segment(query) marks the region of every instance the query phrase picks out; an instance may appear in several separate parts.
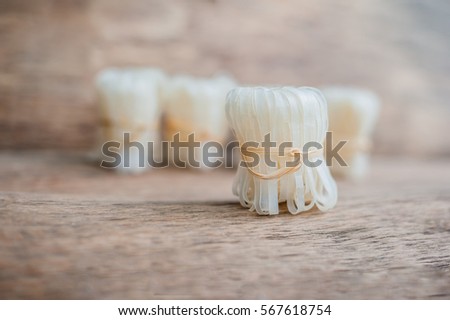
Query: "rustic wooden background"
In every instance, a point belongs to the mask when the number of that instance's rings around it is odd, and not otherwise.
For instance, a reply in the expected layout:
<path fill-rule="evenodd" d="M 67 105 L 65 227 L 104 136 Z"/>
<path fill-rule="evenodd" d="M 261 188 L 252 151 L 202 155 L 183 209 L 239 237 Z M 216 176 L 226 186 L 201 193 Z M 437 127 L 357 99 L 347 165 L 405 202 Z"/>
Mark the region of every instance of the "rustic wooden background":
<path fill-rule="evenodd" d="M 448 136 L 450 85 L 450 3 L 445 0 L 424 1 L 226 0 L 161 1 L 151 0 L 59 0 L 0 0 L 0 298 L 141 298 L 283 298 L 296 299 L 391 298 L 450 299 L 450 145 Z M 260 217 L 240 207 L 230 190 L 233 172 L 221 169 L 203 173 L 192 170 L 153 170 L 138 176 L 116 175 L 86 161 L 86 150 L 93 146 L 97 128 L 97 111 L 92 82 L 98 70 L 110 66 L 157 66 L 172 74 L 180 72 L 206 76 L 222 70 L 230 73 L 243 84 L 352 85 L 370 88 L 379 94 L 384 104 L 375 137 L 375 157 L 369 178 L 361 182 L 339 181 L 339 204 L 326 215 L 315 210 L 296 216 Z"/>
<path fill-rule="evenodd" d="M 93 145 L 96 130 L 97 116 L 92 82 L 97 71 L 107 66 L 146 65 L 160 67 L 173 74 L 181 72 L 207 76 L 219 71 L 229 72 L 243 84 L 287 84 L 315 86 L 333 84 L 354 85 L 373 89 L 383 99 L 383 109 L 376 137 L 376 152 L 387 154 L 450 155 L 450 142 L 445 132 L 450 116 L 450 60 L 448 56 L 450 49 L 450 4 L 447 0 L 424 1 L 350 1 L 264 0 L 195 0 L 191 1 L 133 0 L 79 0 L 13 0 L 0 0 L 0 148 L 87 148 Z"/>

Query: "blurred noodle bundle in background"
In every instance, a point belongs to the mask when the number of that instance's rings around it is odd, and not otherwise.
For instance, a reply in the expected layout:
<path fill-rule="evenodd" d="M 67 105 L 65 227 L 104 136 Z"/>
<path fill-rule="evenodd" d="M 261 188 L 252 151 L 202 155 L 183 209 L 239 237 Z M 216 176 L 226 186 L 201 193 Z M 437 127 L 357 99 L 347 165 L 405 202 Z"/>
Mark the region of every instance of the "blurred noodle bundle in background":
<path fill-rule="evenodd" d="M 96 84 L 99 98 L 100 116 L 100 142 L 97 147 L 96 151 L 100 159 L 105 159 L 101 145 L 107 142 L 112 141 L 121 143 L 118 148 L 122 160 L 117 168 L 122 172 L 131 172 L 135 173 L 143 170 L 148 167 L 149 147 L 148 142 L 150 141 L 156 144 L 154 150 L 160 150 L 160 122 L 162 101 L 161 96 L 162 91 L 165 87 L 166 77 L 164 73 L 157 69 L 144 68 L 124 69 L 111 68 L 103 71 L 98 75 Z M 139 142 L 142 146 L 142 150 L 125 143 L 124 133 L 129 133 L 129 142 Z"/>
<path fill-rule="evenodd" d="M 224 75 L 211 78 L 199 78 L 183 75 L 172 77 L 165 91 L 165 109 L 164 136 L 164 141 L 172 141 L 177 133 L 180 141 L 187 141 L 190 134 L 194 133 L 194 140 L 200 142 L 200 147 L 195 149 L 194 159 L 199 162 L 201 167 L 205 168 L 202 153 L 204 143 L 211 141 L 217 142 L 225 146 L 226 141 L 229 136 L 229 131 L 225 116 L 225 100 L 227 93 L 237 84 L 229 77 Z M 187 148 L 180 149 L 179 161 L 188 162 Z M 174 153 L 169 153 L 171 163 L 175 162 L 179 159 L 174 159 Z"/>
<path fill-rule="evenodd" d="M 332 165 L 331 170 L 334 175 L 340 177 L 346 177 L 354 179 L 360 179 L 367 173 L 369 166 L 369 154 L 373 146 L 372 135 L 378 118 L 380 101 L 377 96 L 373 93 L 367 90 L 359 89 L 348 87 L 326 87 L 321 89 L 327 101 L 328 106 L 329 130 L 332 134 L 332 140 L 334 145 L 341 141 L 347 141 L 345 145 L 339 150 L 339 154 L 348 166 L 339 164 L 335 158 L 332 159 Z"/>
<path fill-rule="evenodd" d="M 102 148 L 103 144 L 110 141 L 117 142 L 121 145 L 117 148 L 122 160 L 117 168 L 121 172 L 139 172 L 148 167 L 148 161 L 149 157 L 158 162 L 164 157 L 168 157 L 167 162 L 178 165 L 180 161 L 188 165 L 188 148 L 184 147 L 179 149 L 179 153 L 174 157 L 173 148 L 169 148 L 170 152 L 161 155 L 163 149 L 161 145 L 161 122 L 163 122 L 162 133 L 163 140 L 171 143 L 176 139 L 180 142 L 189 142 L 189 135 L 193 134 L 191 142 L 200 142 L 200 147 L 195 148 L 194 160 L 198 162 L 200 168 L 205 168 L 202 150 L 205 143 L 211 141 L 221 144 L 224 148 L 229 136 L 229 131 L 225 116 L 225 95 L 237 84 L 228 76 L 222 75 L 209 78 L 200 78 L 184 75 L 168 77 L 160 69 L 141 68 L 109 68 L 100 73 L 96 81 L 101 114 L 100 123 L 100 143 L 97 147 L 96 153 L 100 159 L 112 162 L 104 154 Z M 144 147 L 136 147 L 135 141 Z M 125 138 L 125 134 L 129 134 L 129 138 Z M 153 145 L 147 143 L 152 141 Z"/>

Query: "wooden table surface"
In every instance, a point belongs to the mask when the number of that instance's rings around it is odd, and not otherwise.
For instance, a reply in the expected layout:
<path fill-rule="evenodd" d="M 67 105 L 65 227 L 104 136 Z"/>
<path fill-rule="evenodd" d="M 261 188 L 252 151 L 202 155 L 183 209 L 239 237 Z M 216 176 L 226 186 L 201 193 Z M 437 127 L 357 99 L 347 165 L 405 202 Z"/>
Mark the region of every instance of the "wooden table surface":
<path fill-rule="evenodd" d="M 230 190 L 234 171 L 221 169 L 208 172 L 171 169 L 150 171 L 140 176 L 119 175 L 97 168 L 85 161 L 81 153 L 0 151 L 0 298 L 90 299 L 95 298 L 134 299 L 210 298 L 295 299 L 450 298 L 450 161 L 375 158 L 370 176 L 362 182 L 339 182 L 340 199 L 336 208 L 326 213 L 313 211 L 295 216 L 286 213 L 271 217 L 261 217 L 240 207 Z"/>

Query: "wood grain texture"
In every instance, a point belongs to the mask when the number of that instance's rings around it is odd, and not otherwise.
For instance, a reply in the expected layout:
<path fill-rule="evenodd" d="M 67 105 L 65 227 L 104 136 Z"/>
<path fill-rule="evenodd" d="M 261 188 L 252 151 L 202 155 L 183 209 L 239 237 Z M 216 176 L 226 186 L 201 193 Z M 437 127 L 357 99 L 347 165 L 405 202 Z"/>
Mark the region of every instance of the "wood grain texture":
<path fill-rule="evenodd" d="M 346 1 L 251 0 L 243 2 L 238 0 L 195 0 L 191 1 L 137 0 L 56 1 L 50 0 L 0 0 L 0 148 L 85 148 L 93 146 L 98 120 L 93 83 L 96 72 L 107 66 L 157 66 L 171 73 L 189 73 L 201 76 L 208 76 L 219 71 L 231 72 L 242 84 L 284 84 L 318 86 L 333 84 L 353 85 L 370 88 L 381 96 L 383 108 L 376 136 L 375 151 L 386 154 L 450 155 L 450 143 L 445 133 L 450 115 L 448 104 L 450 94 L 449 59 L 450 43 L 449 2 L 445 0 L 425 1 L 359 1 L 353 4 Z"/>
<path fill-rule="evenodd" d="M 140 176 L 123 176 L 102 170 L 85 162 L 82 154 L 65 154 L 53 152 L 5 152 L 0 153 L 0 298 L 90 299 L 95 298 L 140 299 L 204 298 L 303 299 L 365 299 L 398 298 L 429 299 L 450 298 L 450 163 L 446 161 L 420 162 L 416 160 L 375 158 L 371 175 L 364 181 L 357 183 L 339 181 L 340 200 L 337 207 L 327 213 L 312 211 L 295 216 L 284 214 L 272 217 L 261 217 L 240 207 L 229 191 L 234 171 L 217 170 L 202 174 L 193 170 L 156 170 Z"/>

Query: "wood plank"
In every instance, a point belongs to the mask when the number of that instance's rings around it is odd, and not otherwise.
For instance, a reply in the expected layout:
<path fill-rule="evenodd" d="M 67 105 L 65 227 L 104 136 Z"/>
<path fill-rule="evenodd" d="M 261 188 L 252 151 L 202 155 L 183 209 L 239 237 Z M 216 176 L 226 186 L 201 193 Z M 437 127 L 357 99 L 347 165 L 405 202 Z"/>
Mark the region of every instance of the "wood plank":
<path fill-rule="evenodd" d="M 287 214 L 271 217 L 261 217 L 241 207 L 229 191 L 234 171 L 218 170 L 205 173 L 171 169 L 149 172 L 141 176 L 122 176 L 103 171 L 84 162 L 83 154 L 64 154 L 53 152 L 3 152 L 0 159 L 0 298 L 75 299 L 108 298 L 126 299 L 223 298 L 269 299 L 416 298 L 450 298 L 450 166 L 448 162 L 436 161 L 427 163 L 409 160 L 377 158 L 369 178 L 361 183 L 339 182 L 340 200 L 336 208 L 327 213 L 312 211 L 295 216 Z"/>

